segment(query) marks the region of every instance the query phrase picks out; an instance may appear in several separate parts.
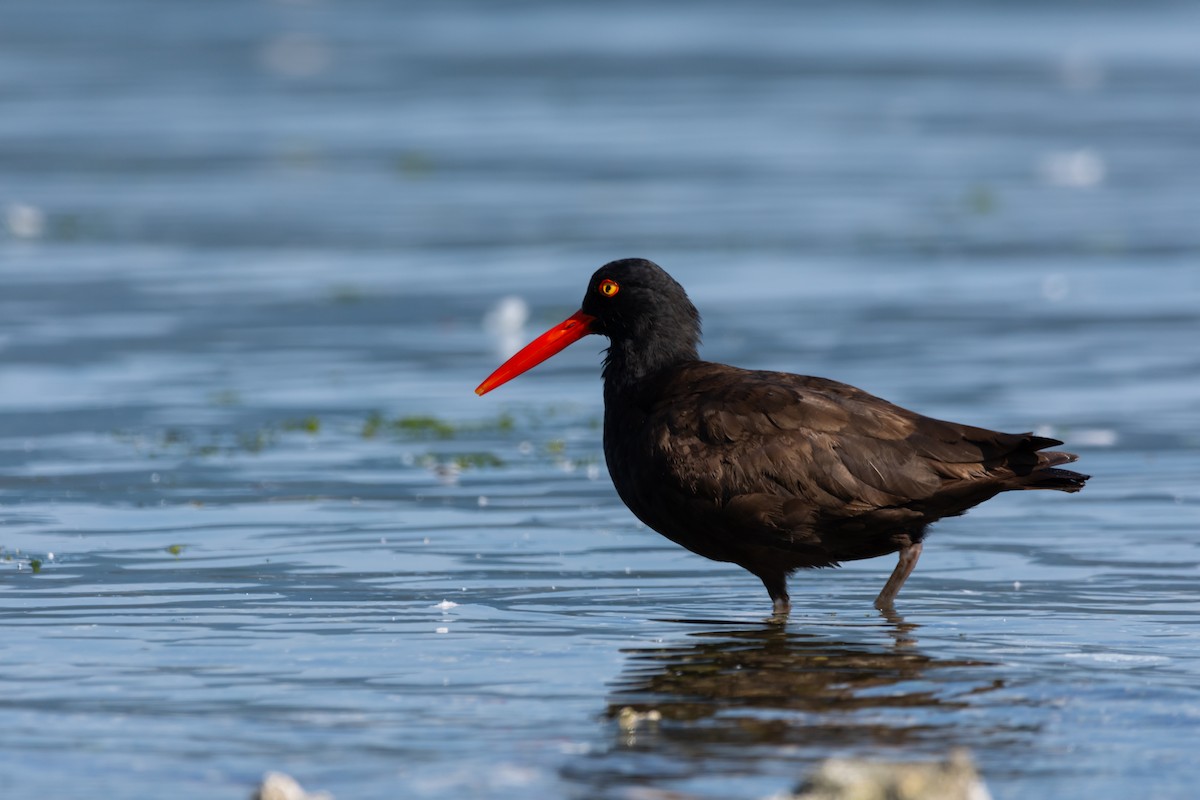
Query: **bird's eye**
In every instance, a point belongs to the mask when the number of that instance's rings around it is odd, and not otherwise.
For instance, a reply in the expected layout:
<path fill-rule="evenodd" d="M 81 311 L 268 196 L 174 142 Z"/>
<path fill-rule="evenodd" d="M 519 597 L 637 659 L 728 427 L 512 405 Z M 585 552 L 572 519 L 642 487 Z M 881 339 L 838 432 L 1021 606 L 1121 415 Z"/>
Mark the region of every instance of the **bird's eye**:
<path fill-rule="evenodd" d="M 598 291 L 609 298 L 617 294 L 620 288 L 618 283 L 610 279 L 605 279 L 598 284 Z"/>

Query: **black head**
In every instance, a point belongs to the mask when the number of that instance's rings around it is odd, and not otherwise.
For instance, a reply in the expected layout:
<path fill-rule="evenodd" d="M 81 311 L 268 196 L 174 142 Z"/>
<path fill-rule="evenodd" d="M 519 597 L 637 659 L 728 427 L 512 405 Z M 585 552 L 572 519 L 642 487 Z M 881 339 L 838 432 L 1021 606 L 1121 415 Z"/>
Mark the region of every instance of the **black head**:
<path fill-rule="evenodd" d="M 594 272 L 581 306 L 583 312 L 596 318 L 591 331 L 610 337 L 613 346 L 609 358 L 610 362 L 620 348 L 638 351 L 667 351 L 683 358 L 695 359 L 700 336 L 700 316 L 681 285 L 658 265 L 646 259 L 631 258 L 610 262 Z"/>

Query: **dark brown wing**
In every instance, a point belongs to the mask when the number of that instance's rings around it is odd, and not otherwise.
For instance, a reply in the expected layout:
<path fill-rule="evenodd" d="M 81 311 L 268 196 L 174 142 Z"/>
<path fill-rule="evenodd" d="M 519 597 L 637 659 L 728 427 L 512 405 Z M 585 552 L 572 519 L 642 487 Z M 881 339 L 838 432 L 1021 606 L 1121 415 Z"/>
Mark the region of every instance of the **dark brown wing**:
<path fill-rule="evenodd" d="M 734 510 L 741 507 L 774 526 L 829 523 L 885 510 L 901 519 L 926 522 L 963 511 L 1005 489 L 1016 488 L 1037 471 L 1074 460 L 1072 454 L 1036 452 L 1061 442 L 1028 434 L 1008 434 L 924 417 L 850 386 L 829 380 L 775 372 L 754 372 L 700 362 L 685 367 L 686 374 L 671 382 L 687 394 L 660 397 L 650 416 L 651 427 L 666 434 L 655 453 L 662 474 L 668 474 L 686 490 Z"/>

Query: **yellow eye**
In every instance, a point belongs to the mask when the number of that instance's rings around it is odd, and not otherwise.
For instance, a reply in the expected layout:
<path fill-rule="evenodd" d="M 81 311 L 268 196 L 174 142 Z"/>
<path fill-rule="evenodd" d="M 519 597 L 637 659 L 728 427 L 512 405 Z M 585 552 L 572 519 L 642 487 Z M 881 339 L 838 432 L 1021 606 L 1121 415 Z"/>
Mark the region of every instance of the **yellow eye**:
<path fill-rule="evenodd" d="M 598 291 L 609 298 L 615 295 L 619 292 L 619 284 L 610 279 L 605 279 L 598 284 Z"/>

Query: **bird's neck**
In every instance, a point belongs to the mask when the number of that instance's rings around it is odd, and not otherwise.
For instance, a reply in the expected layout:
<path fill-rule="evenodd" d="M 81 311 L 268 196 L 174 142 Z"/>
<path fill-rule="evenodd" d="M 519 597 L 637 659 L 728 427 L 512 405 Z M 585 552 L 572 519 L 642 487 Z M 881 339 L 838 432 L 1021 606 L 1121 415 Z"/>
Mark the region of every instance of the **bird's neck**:
<path fill-rule="evenodd" d="M 621 397 L 632 400 L 657 382 L 656 378 L 674 367 L 698 360 L 698 354 L 695 342 L 686 340 L 658 341 L 652 339 L 647 341 L 623 340 L 612 341 L 605 357 L 603 371 L 606 399 Z"/>
<path fill-rule="evenodd" d="M 698 346 L 701 336 L 701 317 L 681 288 L 675 284 L 678 295 L 652 309 L 623 317 L 614 315 L 604 320 L 604 332 L 610 340 L 603 367 L 606 401 L 622 399 L 635 405 L 643 405 L 646 393 L 655 393 L 662 377 L 680 365 L 698 360 Z"/>

